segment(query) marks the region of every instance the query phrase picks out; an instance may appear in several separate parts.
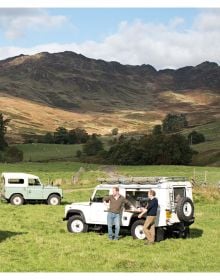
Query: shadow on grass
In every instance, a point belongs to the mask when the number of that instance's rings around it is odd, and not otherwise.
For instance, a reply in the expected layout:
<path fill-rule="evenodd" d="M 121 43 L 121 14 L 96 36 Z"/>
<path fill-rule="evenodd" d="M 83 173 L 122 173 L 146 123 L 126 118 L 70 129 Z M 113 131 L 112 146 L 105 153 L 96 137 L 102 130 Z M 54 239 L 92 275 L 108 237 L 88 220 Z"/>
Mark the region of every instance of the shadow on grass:
<path fill-rule="evenodd" d="M 8 238 L 10 238 L 14 236 L 23 234 L 27 234 L 27 232 L 18 232 L 4 231 L 0 231 L 0 243 L 4 241 Z"/>
<path fill-rule="evenodd" d="M 203 234 L 203 230 L 201 229 L 196 228 L 192 228 L 191 230 L 190 228 L 190 236 L 188 237 L 193 238 L 197 238 L 202 236 Z"/>

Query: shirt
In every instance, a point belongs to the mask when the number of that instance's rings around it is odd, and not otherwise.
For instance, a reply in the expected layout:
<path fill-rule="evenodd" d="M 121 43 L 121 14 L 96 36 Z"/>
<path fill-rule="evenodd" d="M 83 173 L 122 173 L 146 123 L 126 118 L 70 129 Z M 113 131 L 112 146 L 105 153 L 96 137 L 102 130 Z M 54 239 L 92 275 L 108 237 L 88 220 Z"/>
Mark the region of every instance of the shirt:
<path fill-rule="evenodd" d="M 154 197 L 151 201 L 150 199 L 147 206 L 147 216 L 156 216 L 157 214 L 158 202 L 157 198 Z"/>
<path fill-rule="evenodd" d="M 108 196 L 104 197 L 103 201 L 110 202 L 110 206 L 109 211 L 113 213 L 118 214 L 121 212 L 124 205 L 124 204 L 128 204 L 131 208 L 132 205 L 128 200 L 123 197 L 124 196 L 119 195 L 118 199 L 115 199 L 113 195 Z"/>

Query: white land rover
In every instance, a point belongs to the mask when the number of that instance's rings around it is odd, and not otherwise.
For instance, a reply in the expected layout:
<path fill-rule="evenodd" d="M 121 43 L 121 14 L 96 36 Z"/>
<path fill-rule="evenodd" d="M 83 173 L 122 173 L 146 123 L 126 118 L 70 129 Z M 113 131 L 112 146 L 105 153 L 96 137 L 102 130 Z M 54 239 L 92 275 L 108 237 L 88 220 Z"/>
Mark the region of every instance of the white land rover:
<path fill-rule="evenodd" d="M 107 227 L 107 214 L 108 210 L 103 202 L 103 198 L 111 193 L 113 187 L 116 186 L 120 188 L 120 194 L 127 198 L 132 203 L 134 207 L 133 209 L 123 209 L 121 216 L 121 229 L 125 228 L 129 229 L 133 238 L 140 239 L 144 239 L 145 237 L 143 230 L 143 226 L 145 218 L 138 218 L 139 212 L 134 208 L 137 208 L 145 206 L 148 200 L 148 193 L 150 189 L 155 190 L 159 205 L 157 213 L 156 224 L 156 241 L 164 240 L 167 236 L 172 236 L 185 238 L 189 236 L 189 227 L 194 221 L 194 208 L 192 196 L 192 185 L 186 178 L 180 177 L 134 177 L 130 178 L 99 179 L 100 184 L 96 186 L 91 198 L 89 202 L 74 203 L 65 206 L 65 216 L 62 220 L 67 220 L 67 228 L 69 232 L 76 233 L 87 232 L 89 228 L 96 230 L 100 230 Z"/>

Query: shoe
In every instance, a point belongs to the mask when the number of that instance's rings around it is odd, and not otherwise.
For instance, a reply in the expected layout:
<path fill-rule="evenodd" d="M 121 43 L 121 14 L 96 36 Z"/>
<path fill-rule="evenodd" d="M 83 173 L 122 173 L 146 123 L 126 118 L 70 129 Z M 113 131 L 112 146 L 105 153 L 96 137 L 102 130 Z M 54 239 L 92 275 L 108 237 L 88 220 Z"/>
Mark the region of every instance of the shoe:
<path fill-rule="evenodd" d="M 144 245 L 154 245 L 156 243 L 152 242 L 145 242 Z"/>

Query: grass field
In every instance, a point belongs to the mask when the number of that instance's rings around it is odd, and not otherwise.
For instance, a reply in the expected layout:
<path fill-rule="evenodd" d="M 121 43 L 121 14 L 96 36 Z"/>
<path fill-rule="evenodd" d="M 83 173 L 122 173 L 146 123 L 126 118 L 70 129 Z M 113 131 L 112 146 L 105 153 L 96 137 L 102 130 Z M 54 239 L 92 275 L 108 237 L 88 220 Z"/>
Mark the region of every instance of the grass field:
<path fill-rule="evenodd" d="M 79 144 L 71 145 L 50 144 L 46 144 L 34 143 L 32 144 L 24 144 L 16 145 L 19 149 L 23 151 L 24 158 L 23 159 L 24 162 L 37 162 L 61 160 L 72 160 L 76 159 L 76 154 L 77 150 L 81 150 L 83 146 Z"/>
<path fill-rule="evenodd" d="M 205 136 L 206 141 L 203 143 L 192 145 L 192 148 L 198 152 L 198 154 L 194 156 L 193 157 L 193 165 L 198 165 L 203 166 L 207 165 L 212 166 L 220 166 L 220 121 L 216 121 L 206 124 L 197 126 L 197 127 L 184 130 L 182 135 L 188 136 L 189 133 L 194 130 L 201 133 Z"/>
<path fill-rule="evenodd" d="M 185 240 L 181 239 L 168 239 L 149 248 L 143 245 L 143 241 L 135 240 L 129 235 L 124 236 L 117 242 L 108 241 L 107 234 L 101 235 L 95 232 L 91 232 L 83 234 L 70 234 L 66 228 L 66 222 L 62 221 L 65 204 L 78 201 L 88 201 L 97 178 L 105 175 L 109 167 L 69 162 L 40 163 L 0 164 L 0 171 L 17 171 L 28 172 L 38 175 L 45 181 L 49 178 L 70 178 L 83 166 L 85 171 L 80 175 L 78 183 L 71 186 L 67 180 L 62 187 L 64 191 L 64 197 L 62 205 L 53 207 L 43 204 L 27 204 L 18 208 L 1 200 L 0 205 L 1 224 L 0 229 L 0 272 L 109 272 L 172 272 L 218 272 L 220 260 L 219 252 L 220 248 L 219 240 L 220 236 L 220 191 L 212 185 L 211 187 L 193 189 L 195 206 L 195 222 L 191 227 L 191 237 Z M 140 167 L 112 167 L 115 173 L 134 176 L 147 176 L 170 175 L 189 176 L 193 174 L 193 167 L 167 166 L 144 166 Z M 219 179 L 219 168 L 210 168 L 208 171 L 215 180 Z M 203 172 L 205 168 L 197 168 Z"/>

